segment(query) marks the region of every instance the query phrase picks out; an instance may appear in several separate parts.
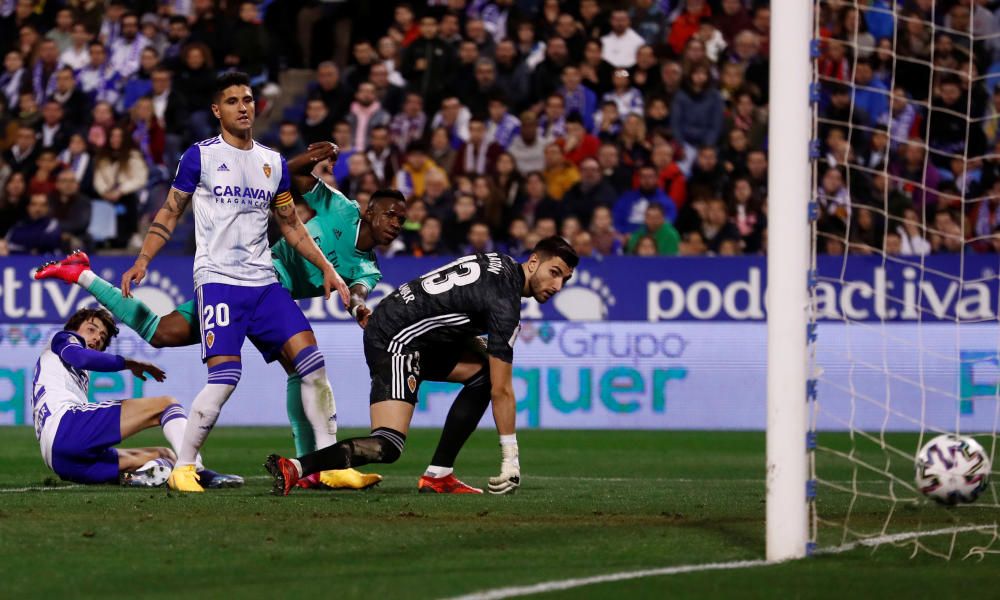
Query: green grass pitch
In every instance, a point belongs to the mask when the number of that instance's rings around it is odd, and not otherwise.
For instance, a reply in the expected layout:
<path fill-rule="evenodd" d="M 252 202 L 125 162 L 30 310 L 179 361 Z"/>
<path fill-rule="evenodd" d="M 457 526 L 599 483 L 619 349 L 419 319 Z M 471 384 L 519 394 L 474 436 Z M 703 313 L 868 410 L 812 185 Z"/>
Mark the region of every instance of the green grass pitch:
<path fill-rule="evenodd" d="M 261 463 L 269 451 L 290 451 L 290 433 L 280 428 L 221 428 L 213 432 L 205 451 L 211 467 L 248 476 L 246 488 L 191 495 L 113 487 L 73 487 L 52 480 L 41 460 L 31 429 L 0 428 L 0 597 L 329 598 L 440 598 L 496 588 L 669 566 L 761 559 L 764 547 L 763 433 L 528 431 L 519 434 L 524 482 L 516 496 L 429 496 L 416 493 L 416 480 L 431 455 L 438 431 L 413 430 L 403 457 L 397 464 L 370 469 L 386 476 L 381 487 L 364 492 L 300 492 L 286 498 L 272 497 Z M 996 598 L 1000 556 L 947 562 L 923 552 L 911 559 L 912 546 L 862 549 L 774 566 L 652 577 L 576 588 L 543 595 L 548 598 L 854 598 Z M 933 529 L 973 521 L 996 522 L 996 509 L 985 507 L 959 511 L 928 505 L 898 508 L 891 522 L 895 530 Z M 474 436 L 460 458 L 457 475 L 480 487 L 499 465 L 495 433 L 483 430 Z M 860 504 L 852 509 L 851 526 L 880 529 L 886 513 Z M 848 499 L 820 491 L 820 514 L 844 513 Z M 162 445 L 161 434 L 152 430 L 128 445 Z M 982 534 L 961 534 L 957 546 L 975 546 Z M 829 527 L 820 545 L 840 544 L 839 532 Z M 831 468 L 832 477 L 851 478 L 850 470 Z M 846 443 L 846 437 L 827 435 L 824 443 Z M 926 543 L 950 544 L 950 535 Z"/>

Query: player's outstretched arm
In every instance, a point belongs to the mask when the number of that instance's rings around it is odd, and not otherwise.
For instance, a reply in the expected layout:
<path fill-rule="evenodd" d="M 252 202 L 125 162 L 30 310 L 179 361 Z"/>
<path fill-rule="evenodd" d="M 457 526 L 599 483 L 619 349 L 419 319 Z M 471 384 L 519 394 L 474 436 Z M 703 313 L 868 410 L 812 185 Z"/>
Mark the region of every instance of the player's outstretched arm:
<path fill-rule="evenodd" d="M 489 478 L 489 491 L 494 494 L 506 494 L 515 492 L 520 484 L 519 454 L 515 436 L 516 422 L 516 400 L 514 395 L 512 377 L 512 364 L 491 355 L 489 359 L 490 376 L 492 384 L 492 399 L 493 415 L 501 441 L 502 459 L 499 476 Z"/>
<path fill-rule="evenodd" d="M 304 195 L 316 185 L 316 178 L 312 175 L 317 164 L 326 160 L 336 162 L 339 152 L 339 147 L 331 142 L 324 141 L 311 144 L 306 151 L 292 158 L 287 164 L 293 182 L 299 192 Z"/>
<path fill-rule="evenodd" d="M 331 290 L 335 289 L 339 294 L 345 307 L 350 307 L 350 293 L 345 282 L 322 253 L 299 218 L 291 201 L 284 204 L 275 206 L 273 210 L 282 235 L 289 245 L 297 252 L 323 272 L 325 297 L 329 298 Z"/>
<path fill-rule="evenodd" d="M 171 188 L 165 203 L 157 213 L 146 234 L 141 250 L 132 267 L 122 276 L 121 287 L 123 297 L 131 297 L 131 288 L 133 284 L 138 285 L 144 279 L 148 265 L 157 254 L 170 239 L 177 224 L 190 204 L 193 194 L 181 191 L 175 188 Z"/>
<path fill-rule="evenodd" d="M 349 311 L 361 327 L 365 328 L 372 312 L 370 308 L 366 306 L 366 300 L 370 290 L 364 285 L 356 284 L 350 287 L 351 296 L 350 299 Z"/>

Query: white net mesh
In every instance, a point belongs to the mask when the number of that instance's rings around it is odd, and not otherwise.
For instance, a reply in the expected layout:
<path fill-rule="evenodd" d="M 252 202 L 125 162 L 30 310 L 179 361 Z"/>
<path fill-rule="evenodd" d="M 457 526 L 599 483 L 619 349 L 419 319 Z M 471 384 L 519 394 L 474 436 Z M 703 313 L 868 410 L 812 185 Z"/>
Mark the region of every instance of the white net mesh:
<path fill-rule="evenodd" d="M 961 558 L 997 552 L 999 502 L 995 471 L 991 483 L 975 503 L 947 509 L 925 499 L 915 483 L 914 457 L 925 442 L 943 432 L 971 435 L 986 449 L 997 471 L 997 429 L 1000 422 L 1000 253 L 1000 97 L 992 92 L 1000 78 L 1000 18 L 976 0 L 823 0 L 815 2 L 814 157 L 814 271 L 811 280 L 814 333 L 810 356 L 815 386 L 811 387 L 813 440 L 812 477 L 819 484 L 812 511 L 813 539 L 821 552 L 847 548 L 902 546 L 916 554 Z"/>

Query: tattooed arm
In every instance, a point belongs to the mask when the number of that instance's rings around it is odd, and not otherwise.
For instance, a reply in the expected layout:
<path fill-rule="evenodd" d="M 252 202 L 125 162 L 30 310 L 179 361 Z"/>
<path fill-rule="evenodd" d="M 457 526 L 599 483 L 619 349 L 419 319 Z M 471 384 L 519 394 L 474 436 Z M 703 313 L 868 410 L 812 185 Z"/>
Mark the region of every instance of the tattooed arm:
<path fill-rule="evenodd" d="M 190 204 L 193 194 L 181 191 L 175 188 L 171 188 L 166 201 L 156 215 L 148 230 L 139 254 L 133 266 L 122 276 L 121 289 L 124 297 L 131 297 L 131 286 L 140 284 L 145 276 L 147 267 L 150 262 L 170 239 L 177 224 Z"/>
<path fill-rule="evenodd" d="M 325 296 L 329 298 L 331 290 L 335 289 L 340 296 L 345 306 L 350 306 L 350 293 L 345 282 L 336 271 L 318 247 L 299 218 L 292 201 L 289 201 L 274 205 L 273 212 L 283 237 L 292 248 L 323 272 Z"/>

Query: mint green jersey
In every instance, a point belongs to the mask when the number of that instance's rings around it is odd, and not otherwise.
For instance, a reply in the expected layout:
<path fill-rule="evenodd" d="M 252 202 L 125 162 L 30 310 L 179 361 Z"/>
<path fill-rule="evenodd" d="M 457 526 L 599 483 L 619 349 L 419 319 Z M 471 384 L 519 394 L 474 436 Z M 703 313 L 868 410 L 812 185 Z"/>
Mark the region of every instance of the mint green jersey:
<path fill-rule="evenodd" d="M 361 220 L 360 205 L 318 179 L 314 188 L 303 196 L 316 215 L 305 226 L 310 235 L 349 287 L 359 284 L 371 291 L 382 277 L 374 251 L 359 251 L 356 246 Z M 272 259 L 279 281 L 296 299 L 318 297 L 324 294 L 322 272 L 287 244 L 284 239 L 272 247 Z"/>

